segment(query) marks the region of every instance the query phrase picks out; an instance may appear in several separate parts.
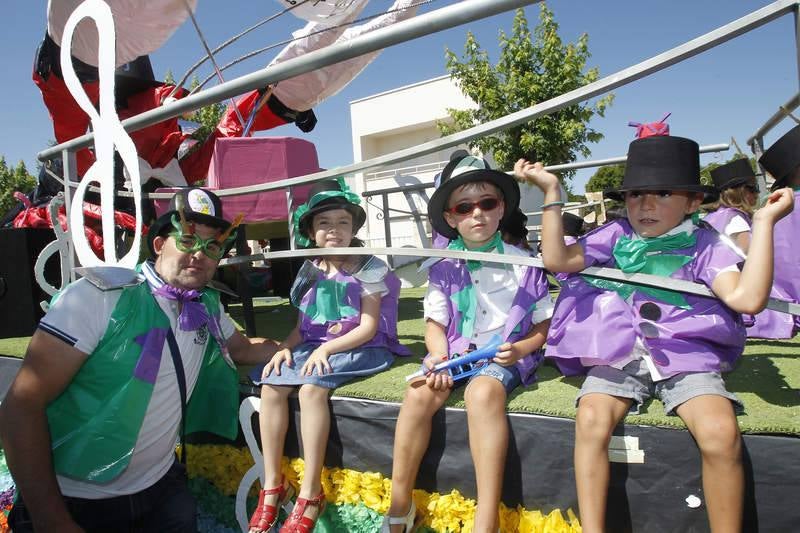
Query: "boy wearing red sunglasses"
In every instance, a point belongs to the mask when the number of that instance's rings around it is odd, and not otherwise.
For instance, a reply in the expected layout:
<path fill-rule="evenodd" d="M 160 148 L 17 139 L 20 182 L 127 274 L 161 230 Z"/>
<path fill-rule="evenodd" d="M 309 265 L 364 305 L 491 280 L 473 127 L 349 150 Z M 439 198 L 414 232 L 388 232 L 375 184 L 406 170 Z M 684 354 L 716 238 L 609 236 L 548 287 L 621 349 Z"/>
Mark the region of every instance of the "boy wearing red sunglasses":
<path fill-rule="evenodd" d="M 472 531 L 478 532 L 497 531 L 499 505 L 508 439 L 506 401 L 508 393 L 520 384 L 528 385 L 534 381 L 553 307 L 545 274 L 539 268 L 496 262 L 444 259 L 434 264 L 429 271 L 429 286 L 424 301 L 426 356 L 423 363 L 427 375 L 411 382 L 406 392 L 396 427 L 393 460 L 391 505 L 382 527 L 383 532 L 411 531 L 415 520 L 415 506 L 411 497 L 419 467 L 430 440 L 433 415 L 444 405 L 454 385 L 452 375 L 446 372 L 430 372 L 436 363 L 485 345 L 497 334 L 503 341 L 494 357 L 469 379 L 464 395 L 468 419 L 470 445 L 476 476 L 478 503 Z M 520 195 L 518 183 L 507 174 L 491 169 L 485 160 L 470 156 L 462 151 L 453 155 L 441 174 L 441 180 L 428 205 L 428 217 L 435 231 L 449 239 L 448 249 L 486 252 L 504 255 L 529 256 L 529 252 L 501 240 L 502 231 L 514 230 Z"/>

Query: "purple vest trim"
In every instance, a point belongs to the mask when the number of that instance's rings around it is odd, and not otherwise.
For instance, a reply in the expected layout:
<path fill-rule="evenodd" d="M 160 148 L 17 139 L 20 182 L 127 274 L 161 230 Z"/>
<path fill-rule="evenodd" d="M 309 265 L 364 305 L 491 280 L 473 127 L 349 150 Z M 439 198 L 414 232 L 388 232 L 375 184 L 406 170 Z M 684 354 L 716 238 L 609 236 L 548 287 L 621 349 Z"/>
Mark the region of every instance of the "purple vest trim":
<path fill-rule="evenodd" d="M 724 230 L 733 218 L 740 215 L 747 222 L 749 227 L 752 227 L 751 217 L 746 212 L 730 207 L 719 207 L 718 209 L 706 215 L 702 220 L 711 226 L 720 233 L 724 234 Z"/>

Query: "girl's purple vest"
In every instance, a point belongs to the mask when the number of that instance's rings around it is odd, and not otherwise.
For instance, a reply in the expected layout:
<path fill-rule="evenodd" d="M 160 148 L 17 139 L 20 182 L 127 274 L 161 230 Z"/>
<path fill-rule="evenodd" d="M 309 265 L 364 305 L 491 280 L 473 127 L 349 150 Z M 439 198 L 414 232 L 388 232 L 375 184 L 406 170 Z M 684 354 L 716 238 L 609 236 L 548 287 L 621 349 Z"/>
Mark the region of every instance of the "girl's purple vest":
<path fill-rule="evenodd" d="M 552 357 L 565 375 L 584 373 L 587 366 L 606 365 L 622 361 L 631 355 L 637 336 L 657 361 L 661 361 L 660 372 L 666 377 L 685 372 L 731 370 L 744 348 L 745 332 L 740 315 L 732 311 L 717 299 L 683 294 L 690 308 L 686 309 L 666 303 L 637 290 L 627 302 L 614 291 L 598 288 L 586 282 L 580 274 L 571 274 L 563 283 L 549 331 L 546 357 Z M 721 270 L 739 262 L 739 256 L 719 240 L 718 234 L 710 229 L 701 227 L 695 230 L 696 243 L 691 249 L 675 250 L 676 254 L 693 256 L 693 260 L 672 274 L 671 278 L 710 285 Z M 584 249 L 586 267 L 593 266 L 617 268 L 612 253 L 615 242 L 623 235 L 632 236 L 634 232 L 627 220 L 615 220 L 583 236 L 578 241 Z"/>
<path fill-rule="evenodd" d="M 800 317 L 794 317 L 788 314 L 770 310 L 765 310 L 751 318 L 755 321 L 747 327 L 747 336 L 755 338 L 786 339 L 794 336 L 796 324 L 800 324 Z M 785 260 L 792 256 L 780 257 L 787 253 L 788 243 L 784 242 L 792 232 L 800 230 L 800 224 L 795 224 L 799 227 L 779 229 L 776 225 L 774 237 L 775 247 L 775 271 L 773 287 L 770 293 L 770 297 L 782 300 L 790 300 L 797 301 L 797 293 L 793 299 L 786 291 L 786 284 L 794 281 L 790 274 L 792 269 L 787 267 L 789 263 Z M 747 213 L 731 207 L 722 207 L 707 215 L 703 220 L 722 234 L 727 226 L 734 217 L 741 216 L 752 227 L 751 218 Z M 800 273 L 800 266 L 794 262 L 794 280 Z M 795 261 L 800 258 L 795 251 Z M 745 321 L 747 324 L 749 315 L 745 315 Z M 784 223 L 785 219 L 778 223 Z"/>
<path fill-rule="evenodd" d="M 444 259 L 431 266 L 429 274 L 429 283 L 439 287 L 447 297 L 448 314 L 451 318 L 446 330 L 449 352 L 454 353 L 462 353 L 468 349 L 471 340 L 460 335 L 457 328 L 463 317 L 451 297 L 472 283 L 465 260 Z M 508 314 L 503 336 L 505 341 L 514 342 L 530 332 L 532 316 L 537 301 L 549 296 L 547 277 L 541 269 L 529 266 L 526 271 Z M 541 361 L 541 356 L 531 353 L 520 359 L 515 365 L 519 371 L 522 383 L 527 386 L 536 380 L 535 371 Z M 504 247 L 512 246 L 505 243 Z"/>
<path fill-rule="evenodd" d="M 354 276 L 340 271 L 330 278 L 345 285 L 343 301 L 339 302 L 339 306 L 347 306 L 357 310 L 354 315 L 332 322 L 321 324 L 313 322 L 306 314 L 301 312 L 300 333 L 304 342 L 317 342 L 322 343 L 341 336 L 352 330 L 360 324 L 361 306 L 361 284 Z M 397 336 L 397 322 L 400 281 L 394 273 L 388 272 L 383 281 L 388 289 L 388 293 L 383 295 L 381 301 L 380 312 L 376 334 L 371 340 L 360 346 L 361 348 L 374 347 L 382 347 L 386 348 L 396 355 L 407 356 L 411 354 L 410 350 L 399 343 Z M 316 283 L 301 300 L 301 308 L 305 308 L 316 301 L 317 287 Z"/>

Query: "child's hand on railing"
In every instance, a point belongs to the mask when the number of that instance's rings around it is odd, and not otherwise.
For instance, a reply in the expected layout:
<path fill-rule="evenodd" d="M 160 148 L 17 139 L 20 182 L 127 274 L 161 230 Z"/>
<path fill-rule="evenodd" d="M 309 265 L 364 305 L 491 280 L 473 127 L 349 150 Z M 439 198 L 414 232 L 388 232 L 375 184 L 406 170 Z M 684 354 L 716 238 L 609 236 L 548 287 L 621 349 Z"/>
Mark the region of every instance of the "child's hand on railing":
<path fill-rule="evenodd" d="M 560 183 L 557 177 L 553 174 L 545 170 L 543 164 L 540 162 L 531 163 L 525 159 L 519 159 L 514 167 L 514 176 L 525 183 L 535 185 L 540 188 L 543 192 L 556 191 L 560 192 Z"/>
<path fill-rule="evenodd" d="M 794 191 L 790 188 L 786 187 L 777 190 L 771 193 L 766 199 L 763 207 L 757 210 L 754 216 L 754 221 L 760 219 L 770 223 L 774 224 L 793 210 L 794 206 Z"/>

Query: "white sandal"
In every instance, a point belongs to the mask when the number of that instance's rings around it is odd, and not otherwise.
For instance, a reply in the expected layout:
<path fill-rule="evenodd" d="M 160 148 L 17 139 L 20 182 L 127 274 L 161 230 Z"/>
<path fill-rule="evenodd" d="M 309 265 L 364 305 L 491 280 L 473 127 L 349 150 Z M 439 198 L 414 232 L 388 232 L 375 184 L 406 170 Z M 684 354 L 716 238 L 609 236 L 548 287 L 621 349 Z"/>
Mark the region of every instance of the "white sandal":
<path fill-rule="evenodd" d="M 410 533 L 414 525 L 416 514 L 416 508 L 413 499 L 409 510 L 405 516 L 399 517 L 393 517 L 388 515 L 384 516 L 380 531 L 382 533 L 390 533 L 391 531 L 390 527 L 393 525 L 404 525 L 403 533 Z"/>

